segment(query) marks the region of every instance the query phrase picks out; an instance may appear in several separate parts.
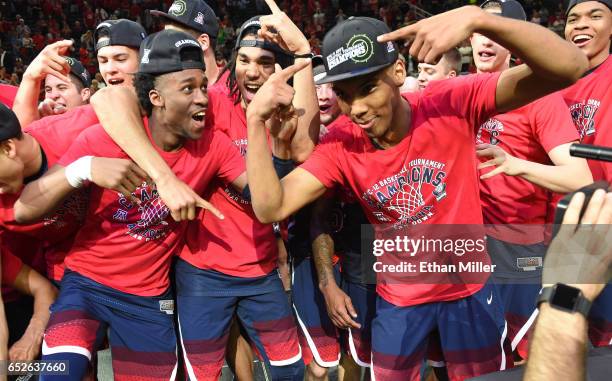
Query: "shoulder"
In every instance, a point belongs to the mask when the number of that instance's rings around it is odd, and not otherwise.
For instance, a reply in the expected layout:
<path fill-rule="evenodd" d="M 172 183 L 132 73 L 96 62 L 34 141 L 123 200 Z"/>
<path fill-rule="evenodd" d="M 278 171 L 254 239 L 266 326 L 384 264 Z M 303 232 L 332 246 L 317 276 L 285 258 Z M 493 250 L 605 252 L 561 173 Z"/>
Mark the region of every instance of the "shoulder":
<path fill-rule="evenodd" d="M 30 133 L 37 131 L 47 131 L 59 128 L 59 131 L 64 133 L 70 130 L 84 129 L 92 125 L 99 123 L 97 116 L 91 105 L 84 105 L 60 115 L 50 116 L 42 118 L 32 123 L 25 128 L 24 131 Z"/>

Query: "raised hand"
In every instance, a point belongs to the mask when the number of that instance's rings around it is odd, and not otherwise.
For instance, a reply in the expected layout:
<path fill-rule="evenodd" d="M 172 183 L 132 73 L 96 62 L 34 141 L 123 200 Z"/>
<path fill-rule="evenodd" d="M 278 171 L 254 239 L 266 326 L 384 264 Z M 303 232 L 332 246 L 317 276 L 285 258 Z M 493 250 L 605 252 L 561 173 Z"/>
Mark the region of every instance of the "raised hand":
<path fill-rule="evenodd" d="M 282 10 L 278 6 L 273 0 L 265 0 L 273 14 L 260 17 L 261 28 L 258 33 L 260 37 L 265 39 L 278 45 L 285 50 L 297 54 L 308 54 L 311 50 L 308 41 L 302 32 Z"/>
<path fill-rule="evenodd" d="M 30 64 L 23 75 L 29 77 L 35 80 L 42 80 L 48 75 L 53 75 L 62 80 L 68 82 L 70 81 L 68 75 L 70 71 L 70 67 L 67 61 L 63 57 L 74 42 L 70 40 L 62 40 L 46 46 L 35 58 Z"/>
<path fill-rule="evenodd" d="M 444 53 L 450 49 L 456 46 L 469 37 L 470 37 L 477 27 L 477 21 L 487 14 L 477 6 L 465 6 L 444 13 L 427 18 L 416 23 L 377 37 L 379 42 L 383 42 L 399 40 L 411 40 L 410 55 L 418 59 L 419 62 L 423 62 L 431 64 L 435 64 Z"/>

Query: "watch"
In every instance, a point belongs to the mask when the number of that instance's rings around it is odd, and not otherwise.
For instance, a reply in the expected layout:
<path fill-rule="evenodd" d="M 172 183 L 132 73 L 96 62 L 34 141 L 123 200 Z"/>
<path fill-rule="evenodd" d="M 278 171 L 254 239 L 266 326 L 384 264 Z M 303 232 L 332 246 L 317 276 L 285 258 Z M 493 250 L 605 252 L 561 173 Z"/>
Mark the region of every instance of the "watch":
<path fill-rule="evenodd" d="M 585 298 L 581 291 L 577 288 L 567 285 L 561 283 L 557 283 L 551 287 L 546 287 L 541 290 L 537 300 L 537 306 L 539 307 L 541 303 L 546 302 L 554 308 L 573 313 L 578 312 L 587 317 L 591 308 L 592 302 Z"/>

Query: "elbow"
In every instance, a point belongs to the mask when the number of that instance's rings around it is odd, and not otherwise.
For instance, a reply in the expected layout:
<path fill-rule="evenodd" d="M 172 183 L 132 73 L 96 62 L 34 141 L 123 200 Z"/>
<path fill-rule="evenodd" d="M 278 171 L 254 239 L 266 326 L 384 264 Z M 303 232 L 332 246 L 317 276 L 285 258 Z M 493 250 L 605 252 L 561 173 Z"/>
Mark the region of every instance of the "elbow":
<path fill-rule="evenodd" d="M 569 65 L 566 66 L 566 72 L 564 76 L 560 78 L 560 82 L 563 88 L 570 86 L 577 82 L 584 74 L 589 68 L 589 63 L 588 59 L 584 53 L 576 48 L 574 48 L 578 51 L 574 53 L 574 58 Z"/>
<path fill-rule="evenodd" d="M 19 224 L 26 224 L 34 222 L 34 218 L 30 215 L 29 214 L 24 206 L 19 202 L 17 202 L 14 207 L 14 217 L 15 221 Z"/>
<path fill-rule="evenodd" d="M 309 144 L 303 146 L 298 148 L 299 149 L 292 149 L 291 155 L 291 159 L 296 163 L 302 163 L 306 161 L 312 153 L 314 149 L 314 145 L 311 141 Z"/>

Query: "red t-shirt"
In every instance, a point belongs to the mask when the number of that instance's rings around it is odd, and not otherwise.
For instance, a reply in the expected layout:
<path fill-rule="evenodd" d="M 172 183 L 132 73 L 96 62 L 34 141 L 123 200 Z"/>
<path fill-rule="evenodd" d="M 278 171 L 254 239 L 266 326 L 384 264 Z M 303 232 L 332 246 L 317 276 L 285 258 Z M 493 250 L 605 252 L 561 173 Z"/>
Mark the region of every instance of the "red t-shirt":
<path fill-rule="evenodd" d="M 0 102 L 4 103 L 7 107 L 12 108 L 14 100 L 16 96 L 18 89 L 18 87 L 10 85 L 2 84 L 0 84 Z"/>
<path fill-rule="evenodd" d="M 517 158 L 547 165 L 553 165 L 547 153 L 557 146 L 579 140 L 579 137 L 567 112 L 565 103 L 559 94 L 552 94 L 513 111 L 497 115 L 481 125 L 476 138 L 476 143 L 497 145 L 509 154 Z M 549 198 L 549 191 L 526 180 L 519 176 L 511 176 L 500 174 L 480 182 L 481 199 L 485 224 L 510 224 L 514 225 L 533 224 L 545 224 L 547 220 L 547 205 Z M 543 230 L 529 229 L 529 233 L 538 234 L 523 234 L 517 231 L 517 237 L 509 230 L 504 229 L 497 238 L 505 241 L 526 244 L 533 244 L 544 241 Z M 494 167 L 481 170 L 481 175 L 492 171 Z M 490 160 L 486 157 L 483 161 Z"/>
<path fill-rule="evenodd" d="M 612 60 L 609 56 L 601 65 L 583 77 L 576 83 L 570 87 L 560 92 L 568 106 L 576 128 L 580 135 L 582 143 L 587 144 L 599 145 L 608 147 L 612 146 L 612 110 Z M 606 180 L 612 183 L 612 163 L 588 160 L 594 180 Z"/>
<path fill-rule="evenodd" d="M 88 197 L 88 192 L 84 190 L 73 193 L 52 215 L 44 218 L 41 222 L 27 225 L 20 225 L 15 221 L 13 206 L 20 194 L 8 194 L 0 195 L 0 226 L 7 231 L 2 245 L 11 245 L 15 248 L 23 247 L 15 252 L 26 263 L 42 273 L 46 273 L 52 279 L 59 281 L 63 275 L 63 260 L 67 251 L 70 246 L 75 233 L 83 223 L 87 207 Z M 97 117 L 91 106 L 81 106 L 67 113 L 43 118 L 30 124 L 23 131 L 34 137 L 40 145 L 47 161 L 47 167 L 52 167 L 67 150 L 82 131 L 98 122 Z M 36 240 L 35 248 L 32 239 Z M 41 266 L 44 261 L 46 265 Z"/>
<path fill-rule="evenodd" d="M 168 272 L 172 255 L 176 253 L 182 243 L 185 223 L 176 223 L 172 218 L 168 209 L 159 197 L 153 184 L 144 183 L 132 194 L 142 202 L 139 206 L 117 192 L 90 185 L 91 195 L 86 220 L 65 260 L 66 267 L 98 282 L 123 292 L 143 296 L 161 295 L 169 286 Z M 188 140 L 182 148 L 174 152 L 166 152 L 155 148 L 177 176 L 198 193 L 204 192 L 210 181 L 217 177 L 228 183 L 234 180 L 245 171 L 244 160 L 239 157 L 234 146 L 224 135 L 207 128 L 199 140 Z M 87 130 L 79 136 L 68 152 L 60 159 L 59 164 L 65 166 L 83 156 L 111 157 L 128 159 L 128 157 L 98 125 Z M 145 126 L 148 132 L 148 123 L 145 119 Z"/>
<path fill-rule="evenodd" d="M 382 224 L 391 224 L 398 227 L 422 224 L 483 224 L 479 195 L 475 143 L 476 128 L 496 112 L 495 95 L 499 73 L 491 74 L 466 76 L 444 81 L 433 82 L 423 93 L 403 94 L 411 108 L 411 124 L 409 133 L 394 147 L 384 150 L 378 150 L 363 131 L 350 121 L 348 128 L 334 129 L 326 135 L 324 143 L 318 145 L 312 155 L 301 167 L 314 175 L 325 187 L 330 188 L 337 184 L 349 188 L 358 198 L 370 222 L 380 228 Z M 377 292 L 386 300 L 396 305 L 407 306 L 430 302 L 454 300 L 473 294 L 482 288 L 482 284 L 410 284 L 392 283 L 381 280 L 377 286 Z"/>
<path fill-rule="evenodd" d="M 189 224 L 186 244 L 180 254 L 182 259 L 199 268 L 215 270 L 230 275 L 240 277 L 256 277 L 268 274 L 277 267 L 277 246 L 272 224 L 263 224 L 256 218 L 250 202 L 243 199 L 241 194 L 226 183 L 217 181 L 212 193 L 205 197 L 227 217 L 221 221 L 209 213 L 200 213 L 199 218 Z M 235 146 L 239 148 L 241 156 L 246 155 L 247 143 L 247 133 L 245 113 L 240 104 L 234 104 L 234 99 L 229 96 L 229 92 L 224 82 L 217 82 L 209 91 L 209 108 L 212 112 L 211 122 L 214 123 L 214 129 L 229 137 Z"/>

